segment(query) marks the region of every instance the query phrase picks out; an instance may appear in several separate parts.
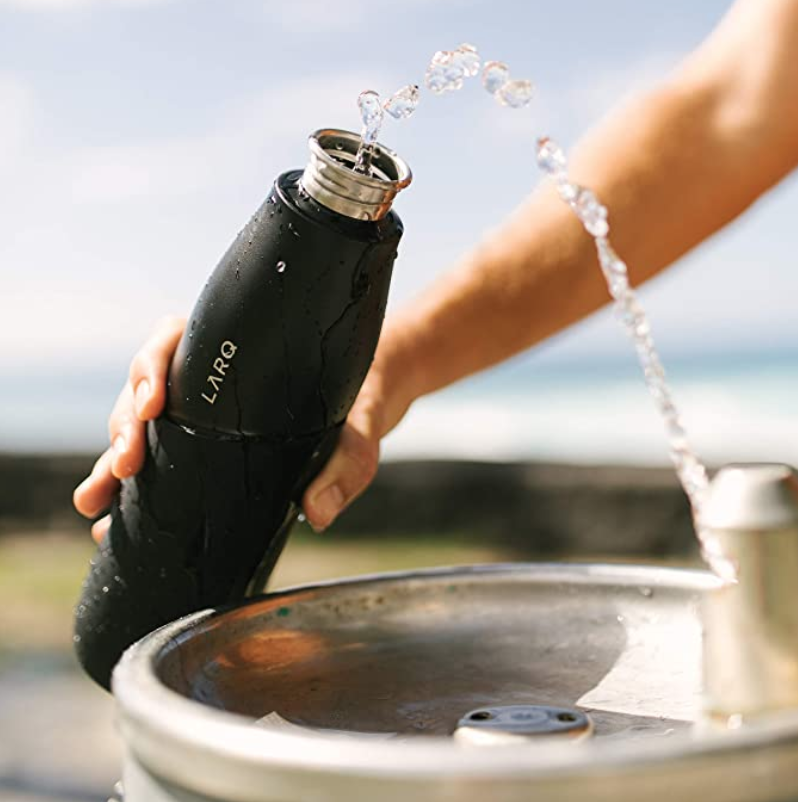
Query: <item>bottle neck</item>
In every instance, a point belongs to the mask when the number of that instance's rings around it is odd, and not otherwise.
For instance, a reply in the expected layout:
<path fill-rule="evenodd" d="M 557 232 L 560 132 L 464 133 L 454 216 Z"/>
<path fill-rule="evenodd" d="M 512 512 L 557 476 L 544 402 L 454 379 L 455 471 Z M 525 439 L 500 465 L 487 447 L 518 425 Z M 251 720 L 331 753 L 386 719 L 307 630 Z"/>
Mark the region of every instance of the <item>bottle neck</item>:
<path fill-rule="evenodd" d="M 310 159 L 301 179 L 301 186 L 314 200 L 333 211 L 358 220 L 375 221 L 384 218 L 390 210 L 393 200 L 399 192 L 410 184 L 412 176 L 409 166 L 392 151 L 377 144 L 374 148 L 370 175 L 355 172 L 354 168 L 361 137 L 351 132 L 334 129 L 322 129 L 314 133 L 309 139 Z"/>

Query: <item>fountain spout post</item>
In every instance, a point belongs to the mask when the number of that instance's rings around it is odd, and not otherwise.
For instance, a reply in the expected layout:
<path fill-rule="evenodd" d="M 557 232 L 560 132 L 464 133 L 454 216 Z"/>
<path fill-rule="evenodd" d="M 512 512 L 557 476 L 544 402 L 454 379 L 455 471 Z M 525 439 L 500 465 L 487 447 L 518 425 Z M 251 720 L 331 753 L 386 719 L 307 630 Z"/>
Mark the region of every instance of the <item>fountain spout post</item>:
<path fill-rule="evenodd" d="M 711 719 L 733 725 L 767 714 L 798 707 L 798 472 L 784 464 L 729 465 L 720 471 L 712 482 L 703 511 L 702 522 L 715 538 L 723 553 L 737 568 L 737 582 L 723 584 L 708 593 L 703 613 L 704 625 L 703 665 L 704 679 L 704 711 Z"/>

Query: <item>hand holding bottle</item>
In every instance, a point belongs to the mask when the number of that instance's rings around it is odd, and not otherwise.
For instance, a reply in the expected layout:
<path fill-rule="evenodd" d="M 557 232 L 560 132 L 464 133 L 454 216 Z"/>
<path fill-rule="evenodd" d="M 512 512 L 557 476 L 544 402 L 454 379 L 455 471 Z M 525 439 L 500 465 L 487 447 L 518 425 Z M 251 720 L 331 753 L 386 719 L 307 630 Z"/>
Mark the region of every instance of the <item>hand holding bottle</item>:
<path fill-rule="evenodd" d="M 373 364 L 344 426 L 337 447 L 329 461 L 303 495 L 303 510 L 310 523 L 318 532 L 328 527 L 343 509 L 364 491 L 377 473 L 380 439 L 401 420 L 410 404 L 409 389 L 396 381 L 388 382 L 389 364 L 398 362 L 398 350 L 392 346 L 391 327 L 387 324 Z M 185 326 L 185 318 L 171 316 L 161 320 L 131 362 L 128 381 L 120 393 L 108 422 L 110 446 L 98 459 L 91 473 L 74 491 L 74 506 L 85 517 L 94 518 L 109 507 L 119 489 L 120 480 L 135 475 L 142 466 L 145 452 L 146 422 L 157 418 L 163 411 L 166 398 L 166 382 L 170 363 Z M 92 525 L 92 536 L 97 542 L 101 541 L 109 526 L 110 516 L 105 516 Z"/>

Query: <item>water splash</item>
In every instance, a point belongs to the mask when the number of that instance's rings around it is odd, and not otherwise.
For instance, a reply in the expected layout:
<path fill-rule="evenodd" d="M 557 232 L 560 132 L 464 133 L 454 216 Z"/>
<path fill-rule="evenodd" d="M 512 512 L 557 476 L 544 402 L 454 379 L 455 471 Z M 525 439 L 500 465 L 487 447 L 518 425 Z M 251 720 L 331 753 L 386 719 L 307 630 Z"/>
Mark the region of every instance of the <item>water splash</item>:
<path fill-rule="evenodd" d="M 534 90 L 533 84 L 528 80 L 508 80 L 501 86 L 495 94 L 497 101 L 502 105 L 514 108 L 521 108 L 529 104 L 533 98 Z"/>
<path fill-rule="evenodd" d="M 477 48 L 470 44 L 464 43 L 452 51 L 439 51 L 434 54 L 427 68 L 424 81 L 427 88 L 435 94 L 443 94 L 461 89 L 464 84 L 464 79 L 476 76 L 480 70 L 481 59 Z"/>
<path fill-rule="evenodd" d="M 366 90 L 360 93 L 357 101 L 362 123 L 361 136 L 361 143 L 357 155 L 354 170 L 369 175 L 374 154 L 375 144 L 383 122 L 384 116 L 383 108 L 380 96 L 376 91 Z"/>
<path fill-rule="evenodd" d="M 599 263 L 615 307 L 616 316 L 633 342 L 649 391 L 654 399 L 664 425 L 672 462 L 691 505 L 695 527 L 704 558 L 714 572 L 724 581 L 736 581 L 736 568 L 723 554 L 717 541 L 701 523 L 701 511 L 709 484 L 706 468 L 691 448 L 661 361 L 653 341 L 647 316 L 629 282 L 627 266 L 615 252 L 609 239 L 610 228 L 608 211 L 593 191 L 569 181 L 566 153 L 551 138 L 543 137 L 537 141 L 537 164 L 555 183 L 559 194 L 595 241 Z M 362 92 L 358 99 L 363 127 L 355 169 L 368 175 L 376 141 L 385 113 L 397 119 L 409 117 L 419 105 L 419 86 L 409 85 L 399 90 L 383 105 L 378 94 L 372 91 Z M 424 84 L 434 94 L 441 95 L 461 89 L 465 80 L 480 73 L 481 60 L 477 47 L 463 43 L 453 51 L 436 51 L 426 69 Z M 530 80 L 512 78 L 507 63 L 492 60 L 484 63 L 481 70 L 482 85 L 501 105 L 512 108 L 525 108 L 533 99 L 535 88 Z"/>
<path fill-rule="evenodd" d="M 450 51 L 438 51 L 433 56 L 425 74 L 424 83 L 430 91 L 437 95 L 459 90 L 463 86 L 465 75 L 465 68 L 454 52 Z"/>
<path fill-rule="evenodd" d="M 599 263 L 615 307 L 615 313 L 634 345 L 650 393 L 654 399 L 663 423 L 670 451 L 670 456 L 679 479 L 691 505 L 695 528 L 704 558 L 714 572 L 725 581 L 735 581 L 736 567 L 724 556 L 717 540 L 701 523 L 701 514 L 709 483 L 706 469 L 691 447 L 661 361 L 653 340 L 647 316 L 629 282 L 627 267 L 614 250 L 609 239 L 608 211 L 592 191 L 569 181 L 566 157 L 563 150 L 550 138 L 544 137 L 537 141 L 537 161 L 539 168 L 556 182 L 559 193 L 595 241 Z"/>
<path fill-rule="evenodd" d="M 452 54 L 452 59 L 455 65 L 459 66 L 462 70 L 464 77 L 475 77 L 479 72 L 481 64 L 481 59 L 477 48 L 473 45 L 465 43 L 459 46 Z"/>
<path fill-rule="evenodd" d="M 414 113 L 418 106 L 420 95 L 419 87 L 416 85 L 409 85 L 400 89 L 385 102 L 384 107 L 385 112 L 395 119 L 406 119 Z"/>
<path fill-rule="evenodd" d="M 504 62 L 496 61 L 487 61 L 482 72 L 482 82 L 485 89 L 490 93 L 494 95 L 510 80 L 510 72 L 509 68 Z"/>
<path fill-rule="evenodd" d="M 380 95 L 375 91 L 369 90 L 360 93 L 358 100 L 358 107 L 360 111 L 363 128 L 361 134 L 363 141 L 369 145 L 373 144 L 376 140 L 382 125 L 383 119 L 383 110 Z"/>

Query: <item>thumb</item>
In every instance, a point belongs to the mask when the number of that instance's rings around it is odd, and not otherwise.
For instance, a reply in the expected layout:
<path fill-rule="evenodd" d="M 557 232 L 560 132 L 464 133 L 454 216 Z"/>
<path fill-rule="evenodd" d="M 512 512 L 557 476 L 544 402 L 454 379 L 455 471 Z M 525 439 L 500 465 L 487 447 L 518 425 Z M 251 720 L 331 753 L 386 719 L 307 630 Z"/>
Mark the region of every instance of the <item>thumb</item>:
<path fill-rule="evenodd" d="M 374 424 L 372 413 L 353 408 L 349 418 L 344 425 L 335 451 L 323 469 L 306 490 L 303 500 L 303 507 L 306 518 L 316 531 L 322 531 L 330 525 L 345 507 L 361 494 L 371 482 L 376 474 L 379 460 L 379 440 L 378 429 Z"/>

